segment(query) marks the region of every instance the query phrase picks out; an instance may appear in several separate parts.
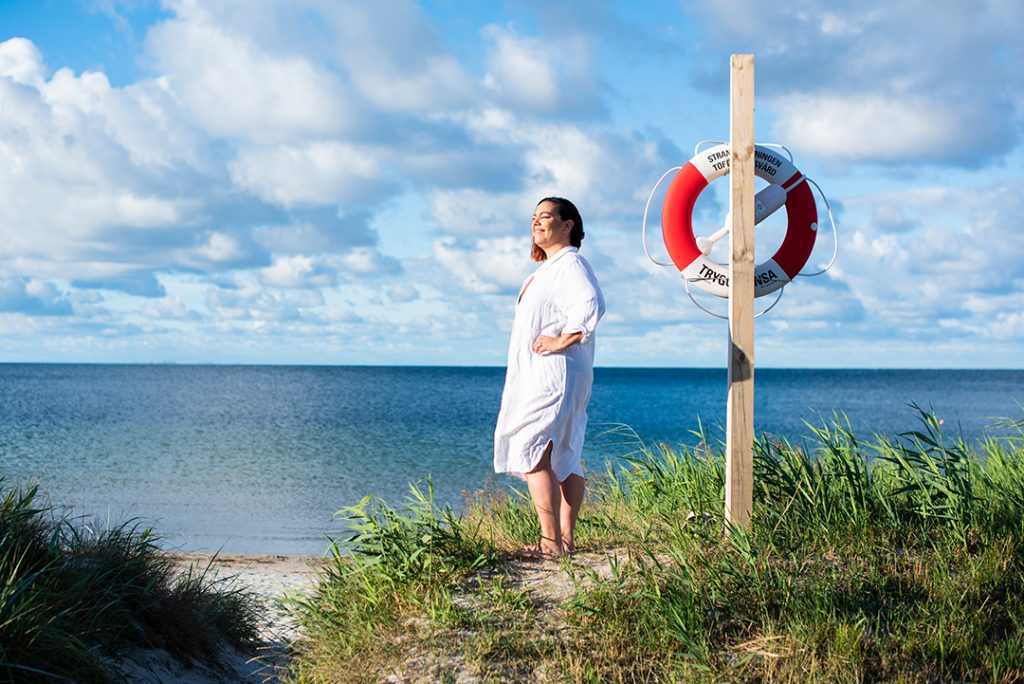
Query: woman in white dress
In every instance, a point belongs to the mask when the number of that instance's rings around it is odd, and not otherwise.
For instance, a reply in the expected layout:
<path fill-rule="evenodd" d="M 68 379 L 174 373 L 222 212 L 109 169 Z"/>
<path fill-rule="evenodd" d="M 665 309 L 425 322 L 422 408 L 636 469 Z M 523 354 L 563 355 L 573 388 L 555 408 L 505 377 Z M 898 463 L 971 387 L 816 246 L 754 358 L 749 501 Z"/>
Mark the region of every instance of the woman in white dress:
<path fill-rule="evenodd" d="M 510 342 L 506 379 L 495 434 L 494 470 L 525 478 L 540 523 L 541 540 L 521 550 L 524 556 L 549 559 L 575 550 L 575 525 L 584 496 L 585 482 L 581 459 L 593 373 L 595 329 L 605 309 L 604 299 L 590 264 L 577 252 L 584 236 L 582 219 L 576 207 L 566 199 L 554 197 L 540 201 L 532 219 L 532 257 L 543 264 L 524 282 L 518 297 Z"/>

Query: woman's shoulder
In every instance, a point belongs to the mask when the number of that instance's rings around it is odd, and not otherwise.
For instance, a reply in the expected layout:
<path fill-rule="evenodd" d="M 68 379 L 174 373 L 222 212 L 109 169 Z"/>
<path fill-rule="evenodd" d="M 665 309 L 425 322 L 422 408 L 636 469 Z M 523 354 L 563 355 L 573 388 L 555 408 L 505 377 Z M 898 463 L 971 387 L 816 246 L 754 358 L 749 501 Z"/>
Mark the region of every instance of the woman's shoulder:
<path fill-rule="evenodd" d="M 567 254 L 560 260 L 559 269 L 562 278 L 567 278 L 573 281 L 586 280 L 593 286 L 597 286 L 598 280 L 592 267 L 585 257 L 576 252 Z"/>
<path fill-rule="evenodd" d="M 593 275 L 593 268 L 587 259 L 577 251 L 573 251 L 566 254 L 564 259 L 563 259 L 565 267 L 571 269 L 582 269 Z"/>
<path fill-rule="evenodd" d="M 569 246 L 560 251 L 555 257 L 548 262 L 551 267 L 556 267 L 563 268 L 581 264 L 587 264 L 586 259 L 581 255 L 576 247 Z"/>

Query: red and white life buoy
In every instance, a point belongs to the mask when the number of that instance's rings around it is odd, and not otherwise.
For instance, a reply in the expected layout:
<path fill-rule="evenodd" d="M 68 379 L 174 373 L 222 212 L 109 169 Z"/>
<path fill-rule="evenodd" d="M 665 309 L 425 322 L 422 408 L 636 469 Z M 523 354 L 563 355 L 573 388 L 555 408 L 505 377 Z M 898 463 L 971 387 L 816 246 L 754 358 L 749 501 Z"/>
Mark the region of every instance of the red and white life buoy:
<path fill-rule="evenodd" d="M 771 184 L 759 192 L 755 200 L 755 224 L 784 204 L 789 218 L 785 240 L 772 257 L 754 269 L 755 298 L 776 291 L 794 278 L 810 257 L 817 231 L 817 210 L 813 194 L 806 179 L 789 160 L 769 148 L 757 145 L 755 149 L 755 174 Z M 729 144 L 719 144 L 697 154 L 686 163 L 676 175 L 669 186 L 662 208 L 662 227 L 665 244 L 673 263 L 690 283 L 714 295 L 728 297 L 728 265 L 719 264 L 702 252 L 693 233 L 692 216 L 697 197 L 710 182 L 729 173 L 731 153 Z"/>

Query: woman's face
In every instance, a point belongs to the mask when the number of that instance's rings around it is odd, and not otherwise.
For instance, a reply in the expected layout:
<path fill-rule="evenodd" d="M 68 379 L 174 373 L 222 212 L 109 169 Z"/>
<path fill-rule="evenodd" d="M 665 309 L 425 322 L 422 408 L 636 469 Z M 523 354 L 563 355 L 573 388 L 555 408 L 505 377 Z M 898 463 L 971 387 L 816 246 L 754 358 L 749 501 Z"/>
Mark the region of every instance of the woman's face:
<path fill-rule="evenodd" d="M 569 244 L 572 225 L 572 220 L 564 220 L 560 217 L 558 205 L 551 201 L 544 201 L 538 205 L 533 216 L 532 225 L 532 235 L 534 243 L 539 247 L 543 249 L 553 246 Z"/>

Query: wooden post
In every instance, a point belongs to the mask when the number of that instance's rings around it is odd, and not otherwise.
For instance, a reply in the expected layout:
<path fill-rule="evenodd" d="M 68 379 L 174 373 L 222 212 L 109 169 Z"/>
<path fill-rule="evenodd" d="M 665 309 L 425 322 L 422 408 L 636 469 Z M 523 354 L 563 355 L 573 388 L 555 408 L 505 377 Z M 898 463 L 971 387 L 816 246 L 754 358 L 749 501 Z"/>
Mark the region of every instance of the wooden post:
<path fill-rule="evenodd" d="M 752 507 L 753 465 L 754 336 L 753 304 L 754 300 L 754 82 L 754 56 L 749 54 L 733 54 L 730 61 L 731 77 L 730 130 L 730 202 L 731 214 L 729 284 L 729 356 L 728 367 L 726 497 L 725 506 L 726 521 L 738 526 L 748 526 Z"/>

